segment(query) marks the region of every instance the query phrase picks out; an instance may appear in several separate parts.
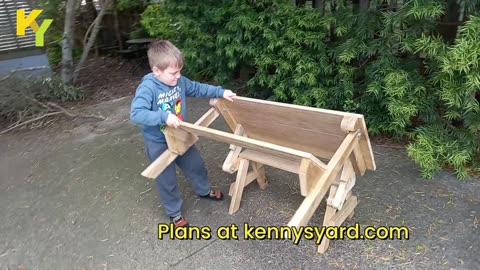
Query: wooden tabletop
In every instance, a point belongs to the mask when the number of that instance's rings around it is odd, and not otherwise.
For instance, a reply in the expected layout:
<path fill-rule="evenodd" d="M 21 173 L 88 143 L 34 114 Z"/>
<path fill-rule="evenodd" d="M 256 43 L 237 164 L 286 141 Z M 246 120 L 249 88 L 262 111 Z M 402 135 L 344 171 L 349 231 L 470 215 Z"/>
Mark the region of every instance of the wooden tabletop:
<path fill-rule="evenodd" d="M 150 43 L 156 40 L 155 38 L 142 38 L 138 39 L 131 39 L 126 41 L 127 44 L 141 44 Z"/>

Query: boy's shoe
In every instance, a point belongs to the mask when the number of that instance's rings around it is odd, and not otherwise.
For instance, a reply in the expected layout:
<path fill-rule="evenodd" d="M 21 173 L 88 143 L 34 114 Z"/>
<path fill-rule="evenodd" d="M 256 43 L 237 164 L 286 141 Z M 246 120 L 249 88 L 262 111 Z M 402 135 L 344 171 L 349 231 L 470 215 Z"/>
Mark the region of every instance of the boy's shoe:
<path fill-rule="evenodd" d="M 213 200 L 218 201 L 223 200 L 223 194 L 219 191 L 213 191 L 211 190 L 208 194 L 203 196 L 199 196 L 200 198 L 204 198 Z"/>
<path fill-rule="evenodd" d="M 177 215 L 179 216 L 171 217 L 170 218 L 173 223 L 175 227 L 176 228 L 180 227 L 189 226 L 189 224 L 187 220 L 181 215 Z"/>

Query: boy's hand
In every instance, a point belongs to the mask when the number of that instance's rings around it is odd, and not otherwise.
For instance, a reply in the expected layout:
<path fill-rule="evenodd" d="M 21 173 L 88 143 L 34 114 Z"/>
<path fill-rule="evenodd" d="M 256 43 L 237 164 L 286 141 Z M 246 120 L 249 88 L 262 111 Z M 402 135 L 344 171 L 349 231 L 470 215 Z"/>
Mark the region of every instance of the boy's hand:
<path fill-rule="evenodd" d="M 224 98 L 232 102 L 233 102 L 233 97 L 237 95 L 236 94 L 230 90 L 228 89 L 227 88 L 224 92 L 223 97 Z"/>
<path fill-rule="evenodd" d="M 171 127 L 176 128 L 180 126 L 181 122 L 181 120 L 176 117 L 173 113 L 169 113 L 166 123 L 169 127 Z"/>

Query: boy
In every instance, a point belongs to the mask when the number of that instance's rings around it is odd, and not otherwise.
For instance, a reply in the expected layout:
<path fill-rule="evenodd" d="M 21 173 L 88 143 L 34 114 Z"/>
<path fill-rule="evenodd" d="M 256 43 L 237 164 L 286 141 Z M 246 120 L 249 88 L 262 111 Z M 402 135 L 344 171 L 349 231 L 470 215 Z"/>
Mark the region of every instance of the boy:
<path fill-rule="evenodd" d="M 154 161 L 168 148 L 165 137 L 161 129 L 162 123 L 174 128 L 180 127 L 182 121 L 186 119 L 186 103 L 185 96 L 218 98 L 222 97 L 232 102 L 236 94 L 231 91 L 222 88 L 196 82 L 190 80 L 180 74 L 184 61 L 182 54 L 170 41 L 161 40 L 152 43 L 148 50 L 148 58 L 152 73 L 146 74 L 137 89 L 131 105 L 131 121 L 141 126 L 147 155 L 150 161 Z M 191 181 L 195 191 L 200 197 L 215 200 L 223 200 L 222 192 L 212 190 L 208 181 L 206 170 L 203 159 L 194 145 L 174 161 Z M 188 226 L 188 222 L 181 214 L 182 197 L 177 187 L 176 170 L 175 164 L 171 163 L 156 179 L 156 184 L 165 210 L 176 227 Z"/>

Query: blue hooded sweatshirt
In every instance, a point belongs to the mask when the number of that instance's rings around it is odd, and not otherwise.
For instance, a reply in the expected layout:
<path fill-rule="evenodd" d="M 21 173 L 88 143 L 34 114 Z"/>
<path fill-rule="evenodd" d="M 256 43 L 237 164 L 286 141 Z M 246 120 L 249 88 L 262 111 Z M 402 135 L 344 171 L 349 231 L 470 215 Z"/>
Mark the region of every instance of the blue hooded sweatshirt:
<path fill-rule="evenodd" d="M 166 142 L 164 134 L 160 129 L 161 125 L 165 123 L 169 113 L 173 113 L 181 120 L 186 121 L 186 96 L 199 97 L 207 97 L 214 98 L 223 97 L 224 89 L 218 85 L 217 87 L 192 81 L 185 77 L 181 76 L 178 81 L 176 86 L 168 86 L 155 78 L 153 72 L 144 76 L 140 84 L 136 89 L 136 93 L 131 105 L 131 112 L 130 117 L 131 121 L 141 126 L 142 132 L 145 140 L 164 143 Z"/>

